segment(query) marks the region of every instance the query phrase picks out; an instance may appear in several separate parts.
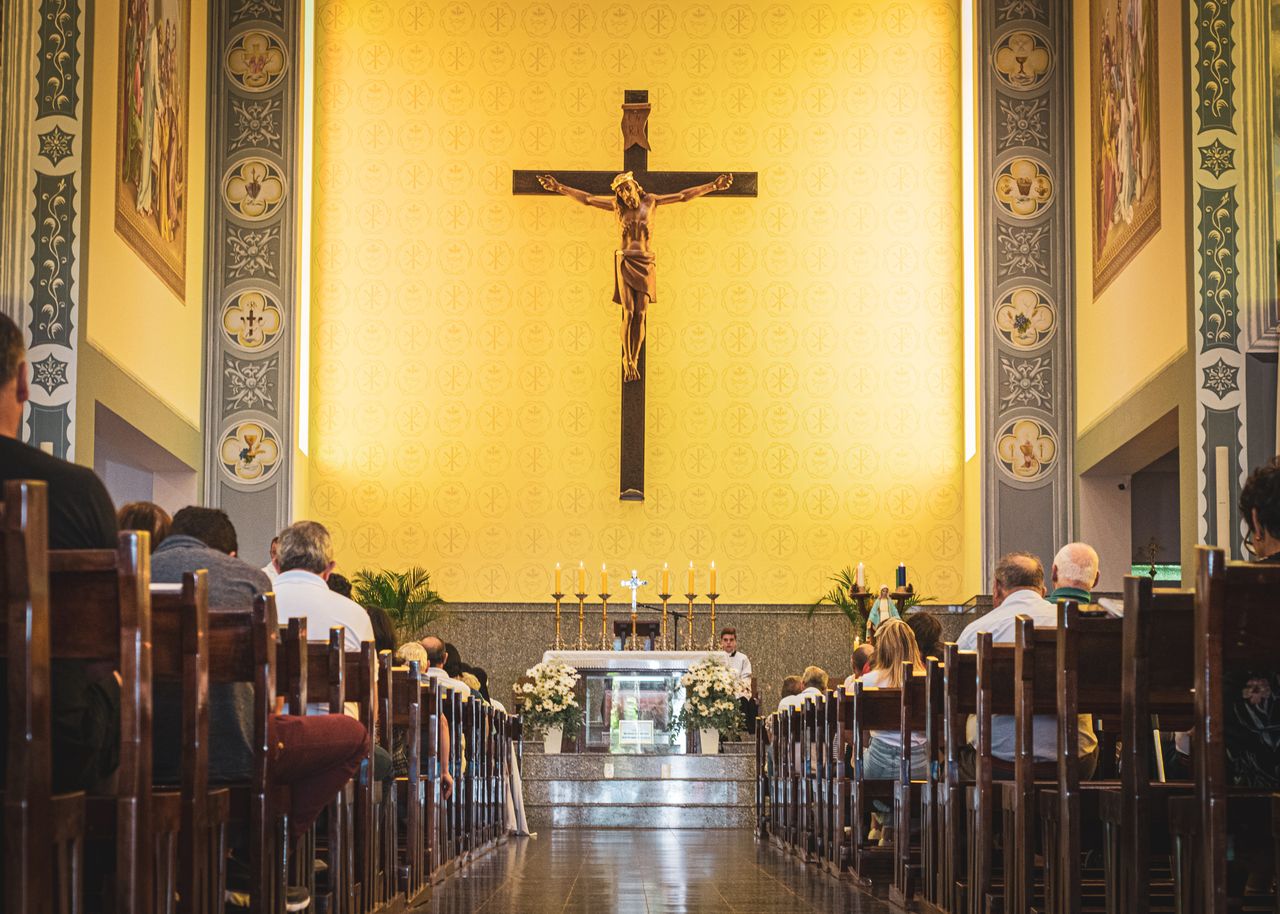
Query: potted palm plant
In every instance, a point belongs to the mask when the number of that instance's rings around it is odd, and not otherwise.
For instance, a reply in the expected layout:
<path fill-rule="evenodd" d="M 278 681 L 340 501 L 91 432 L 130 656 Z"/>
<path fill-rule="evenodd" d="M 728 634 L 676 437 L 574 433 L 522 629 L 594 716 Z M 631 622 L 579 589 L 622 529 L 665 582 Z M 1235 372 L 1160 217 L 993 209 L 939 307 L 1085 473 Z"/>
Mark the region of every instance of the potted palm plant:
<path fill-rule="evenodd" d="M 440 594 L 431 587 L 429 572 L 417 565 L 404 571 L 361 569 L 352 578 L 352 599 L 363 606 L 382 608 L 391 619 L 395 629 L 397 644 L 418 638 L 424 630 L 448 615 L 446 605 Z"/>

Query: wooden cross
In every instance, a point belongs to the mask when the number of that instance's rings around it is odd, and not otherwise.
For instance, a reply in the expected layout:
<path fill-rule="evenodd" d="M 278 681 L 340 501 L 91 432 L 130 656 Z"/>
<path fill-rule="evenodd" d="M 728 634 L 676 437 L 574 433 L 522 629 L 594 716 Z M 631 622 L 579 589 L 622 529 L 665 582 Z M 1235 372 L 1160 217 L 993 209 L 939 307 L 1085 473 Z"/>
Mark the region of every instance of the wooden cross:
<path fill-rule="evenodd" d="M 650 171 L 648 167 L 649 146 L 647 124 L 650 108 L 647 90 L 626 90 L 624 94 L 622 127 L 624 150 L 623 172 L 630 171 L 646 192 L 658 194 L 673 193 L 685 188 L 713 181 L 722 172 Z M 645 357 L 647 346 L 641 346 L 638 359 L 639 379 L 622 383 L 620 467 L 620 500 L 642 501 L 644 497 L 645 423 Z M 611 184 L 618 171 L 573 171 L 513 170 L 513 194 L 549 194 L 538 182 L 537 176 L 549 173 L 563 184 L 601 196 L 613 194 Z M 727 189 L 715 192 L 715 196 L 757 197 L 757 172 L 733 172 L 733 185 Z"/>

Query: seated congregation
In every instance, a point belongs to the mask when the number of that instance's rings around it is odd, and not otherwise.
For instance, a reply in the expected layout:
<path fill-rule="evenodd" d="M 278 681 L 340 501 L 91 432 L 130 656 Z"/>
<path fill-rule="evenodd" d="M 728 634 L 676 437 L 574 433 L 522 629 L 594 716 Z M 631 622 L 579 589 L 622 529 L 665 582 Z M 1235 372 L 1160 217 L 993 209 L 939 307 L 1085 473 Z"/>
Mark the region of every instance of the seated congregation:
<path fill-rule="evenodd" d="M 315 521 L 294 522 L 273 541 L 271 564 L 260 570 L 238 556 L 237 532 L 224 511 L 189 505 L 170 517 L 154 503 L 132 503 L 117 511 L 94 471 L 59 460 L 17 440 L 27 389 L 20 332 L 0 316 L 0 591 L 6 611 L 0 650 L 8 681 L 8 700 L 0 705 L 0 781 L 4 789 L 6 852 L 1 875 L 5 911 L 95 912 L 331 911 L 346 914 L 401 910 L 427 900 L 434 885 L 511 832 L 525 833 L 518 781 L 520 721 L 488 696 L 484 670 L 465 666 L 457 649 L 432 636 L 397 646 L 386 614 L 350 600 L 351 585 L 335 571 L 330 533 Z"/>
<path fill-rule="evenodd" d="M 812 866 L 816 878 L 847 878 L 898 910 L 968 914 L 1103 911 L 1113 914 L 1279 910 L 1275 881 L 1280 842 L 1280 752 L 1277 748 L 1276 659 L 1280 646 L 1280 458 L 1252 472 L 1239 497 L 1254 561 L 1231 564 L 1218 549 L 1198 547 L 1194 589 L 1157 589 L 1148 577 L 1126 577 L 1122 605 L 1093 601 L 1099 565 L 1095 550 L 1079 542 L 1059 550 L 1048 577 L 1033 554 L 1006 554 L 994 569 L 993 608 L 945 644 L 937 618 L 919 613 L 880 622 L 871 641 L 854 649 L 852 674 L 834 689 L 817 666 L 785 679 L 780 707 L 757 730 L 756 836 Z"/>

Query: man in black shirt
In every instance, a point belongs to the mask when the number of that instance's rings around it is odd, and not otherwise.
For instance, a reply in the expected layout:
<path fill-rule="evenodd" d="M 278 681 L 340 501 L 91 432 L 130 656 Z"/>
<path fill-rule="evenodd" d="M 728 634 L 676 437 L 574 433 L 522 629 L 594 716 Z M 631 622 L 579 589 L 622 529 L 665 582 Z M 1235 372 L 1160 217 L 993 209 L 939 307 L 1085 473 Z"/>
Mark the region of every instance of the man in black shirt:
<path fill-rule="evenodd" d="M 101 481 L 90 469 L 66 462 L 23 443 L 19 438 L 24 406 L 29 396 L 28 367 L 21 331 L 7 316 L 0 314 L 0 482 L 25 479 L 45 481 L 48 485 L 49 545 L 52 549 L 115 548 L 117 531 L 114 507 Z M 91 788 L 95 783 L 110 775 L 118 765 L 119 737 L 119 685 L 113 674 L 96 679 L 82 662 L 54 661 L 51 668 L 53 765 L 53 789 L 58 792 Z M 0 701 L 0 721 L 7 725 L 7 707 Z"/>

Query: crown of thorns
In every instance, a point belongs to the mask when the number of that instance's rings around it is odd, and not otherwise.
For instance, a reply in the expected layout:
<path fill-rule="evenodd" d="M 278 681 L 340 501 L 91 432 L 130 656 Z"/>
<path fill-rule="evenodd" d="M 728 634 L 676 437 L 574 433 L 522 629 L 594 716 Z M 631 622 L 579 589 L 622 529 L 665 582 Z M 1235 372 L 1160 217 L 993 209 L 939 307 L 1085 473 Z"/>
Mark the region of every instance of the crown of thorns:
<path fill-rule="evenodd" d="M 633 171 L 629 171 L 620 174 L 615 177 L 611 184 L 611 190 L 616 192 L 618 188 L 624 184 L 635 182 Z"/>

